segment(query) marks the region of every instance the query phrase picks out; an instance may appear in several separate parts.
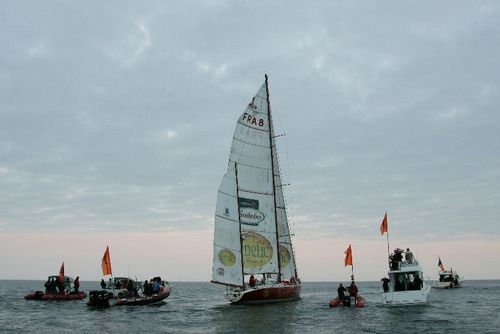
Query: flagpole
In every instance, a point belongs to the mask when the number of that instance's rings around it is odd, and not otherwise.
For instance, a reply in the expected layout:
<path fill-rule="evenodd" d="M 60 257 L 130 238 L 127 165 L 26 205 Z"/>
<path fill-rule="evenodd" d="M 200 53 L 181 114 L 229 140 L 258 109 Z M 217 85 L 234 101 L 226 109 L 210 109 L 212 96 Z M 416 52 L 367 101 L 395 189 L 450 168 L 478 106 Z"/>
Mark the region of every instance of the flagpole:
<path fill-rule="evenodd" d="M 354 271 L 353 267 L 354 269 L 353 263 L 352 248 L 351 246 L 351 273 L 352 273 L 351 277 L 351 281 L 354 281 Z"/>
<path fill-rule="evenodd" d="M 388 262 L 389 270 L 391 269 L 390 264 L 390 253 L 389 238 L 389 231 L 387 227 L 387 246 L 388 258 Z"/>

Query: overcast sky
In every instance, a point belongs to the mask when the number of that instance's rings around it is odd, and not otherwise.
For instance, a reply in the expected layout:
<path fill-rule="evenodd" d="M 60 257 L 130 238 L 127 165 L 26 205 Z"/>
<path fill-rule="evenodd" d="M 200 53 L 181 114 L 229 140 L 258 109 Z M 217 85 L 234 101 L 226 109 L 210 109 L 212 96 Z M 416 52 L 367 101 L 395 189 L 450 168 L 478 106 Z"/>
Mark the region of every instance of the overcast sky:
<path fill-rule="evenodd" d="M 0 247 L 0 263 L 5 269 L 0 278 L 16 278 L 27 274 L 13 261 L 16 245 L 36 254 L 43 242 L 29 243 L 21 236 L 56 235 L 60 238 L 109 236 L 95 245 L 96 270 L 107 242 L 118 244 L 112 235 L 176 235 L 187 244 L 195 240 L 207 240 L 202 246 L 189 249 L 192 257 L 203 257 L 206 268 L 190 273 L 192 279 L 209 280 L 214 210 L 218 187 L 226 170 L 235 122 L 264 80 L 264 73 L 269 73 L 271 101 L 276 132 L 287 134 L 279 139 L 278 147 L 287 195 L 291 225 L 296 234 L 298 263 L 309 242 L 337 240 L 343 250 L 353 240 L 385 246 L 378 230 L 384 212 L 388 212 L 391 238 L 417 244 L 449 242 L 459 249 L 464 245 L 492 244 L 489 255 L 500 256 L 500 3 L 495 1 L 350 1 L 205 1 L 1 1 L 0 6 L 0 239 L 10 243 Z M 42 262 L 41 272 L 54 271 L 64 257 L 52 252 Z M 448 259 L 460 263 L 476 277 L 492 277 L 492 273 L 478 273 L 471 269 L 475 259 Z M 434 258 L 447 252 L 436 248 L 429 257 L 429 272 L 435 271 Z M 305 277 L 321 279 L 310 272 L 319 268 L 303 270 Z M 41 262 L 40 258 L 26 256 L 23 261 Z"/>

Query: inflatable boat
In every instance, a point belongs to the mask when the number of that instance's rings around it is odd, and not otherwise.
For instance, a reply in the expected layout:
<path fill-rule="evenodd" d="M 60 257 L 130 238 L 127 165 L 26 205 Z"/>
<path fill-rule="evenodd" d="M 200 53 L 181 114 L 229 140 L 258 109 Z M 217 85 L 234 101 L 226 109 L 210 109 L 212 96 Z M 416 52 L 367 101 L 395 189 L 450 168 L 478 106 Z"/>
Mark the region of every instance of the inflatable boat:
<path fill-rule="evenodd" d="M 117 298 L 115 305 L 131 305 L 129 306 L 138 305 L 151 305 L 160 303 L 170 295 L 170 289 L 167 285 L 166 287 L 162 287 L 162 289 L 159 293 L 148 296 L 143 295 L 141 296 L 135 296 L 127 298 Z"/>
<path fill-rule="evenodd" d="M 35 291 L 24 296 L 25 299 L 30 300 L 42 300 L 46 301 L 57 300 L 61 301 L 72 300 L 80 300 L 84 299 L 88 294 L 82 291 L 77 293 L 73 292 L 68 293 L 64 292 L 51 292 Z"/>
<path fill-rule="evenodd" d="M 357 308 L 361 308 L 365 306 L 365 301 L 363 297 L 359 295 L 357 295 L 354 303 L 351 303 L 351 297 L 347 296 L 346 296 L 344 301 L 342 301 L 337 297 L 333 299 L 329 302 L 329 306 L 334 308 L 335 307 L 343 306 L 348 307 L 349 307 L 353 306 Z M 354 300 L 354 296 L 352 299 Z"/>

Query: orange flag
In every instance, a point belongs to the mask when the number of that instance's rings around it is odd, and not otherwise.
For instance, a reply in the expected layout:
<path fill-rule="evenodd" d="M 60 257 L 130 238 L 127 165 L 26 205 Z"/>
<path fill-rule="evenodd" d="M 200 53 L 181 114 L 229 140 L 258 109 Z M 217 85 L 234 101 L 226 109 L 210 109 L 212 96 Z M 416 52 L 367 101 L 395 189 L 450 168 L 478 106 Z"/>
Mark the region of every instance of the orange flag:
<path fill-rule="evenodd" d="M 381 224 L 380 229 L 381 235 L 384 235 L 385 232 L 388 232 L 388 226 L 387 213 L 385 213 L 383 220 Z"/>
<path fill-rule="evenodd" d="M 62 283 L 64 280 L 64 262 L 63 262 L 59 272 L 59 279 Z"/>
<path fill-rule="evenodd" d="M 102 269 L 103 275 L 112 275 L 112 270 L 111 266 L 109 250 L 109 246 L 107 246 L 106 250 L 102 258 L 102 263 L 101 267 Z"/>
<path fill-rule="evenodd" d="M 352 266 L 352 249 L 350 244 L 349 246 L 344 253 L 345 253 L 345 266 L 350 265 Z"/>

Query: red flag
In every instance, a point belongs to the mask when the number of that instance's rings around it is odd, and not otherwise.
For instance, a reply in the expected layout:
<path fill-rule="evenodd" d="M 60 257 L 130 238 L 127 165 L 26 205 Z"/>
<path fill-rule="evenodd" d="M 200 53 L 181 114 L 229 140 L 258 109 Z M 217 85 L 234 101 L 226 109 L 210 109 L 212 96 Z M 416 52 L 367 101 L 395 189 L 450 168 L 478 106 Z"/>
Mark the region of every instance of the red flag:
<path fill-rule="evenodd" d="M 385 232 L 388 232 L 388 226 L 387 213 L 385 213 L 383 220 L 381 224 L 380 229 L 381 235 L 384 235 Z"/>
<path fill-rule="evenodd" d="M 345 253 L 345 266 L 350 265 L 352 266 L 352 249 L 350 244 L 349 246 L 344 253 Z"/>
<path fill-rule="evenodd" d="M 62 282 L 64 282 L 64 262 L 63 262 L 59 272 L 59 280 Z"/>
<path fill-rule="evenodd" d="M 102 258 L 102 263 L 101 267 L 102 269 L 103 275 L 112 275 L 112 270 L 111 266 L 109 250 L 109 246 L 107 246 L 106 250 Z"/>

